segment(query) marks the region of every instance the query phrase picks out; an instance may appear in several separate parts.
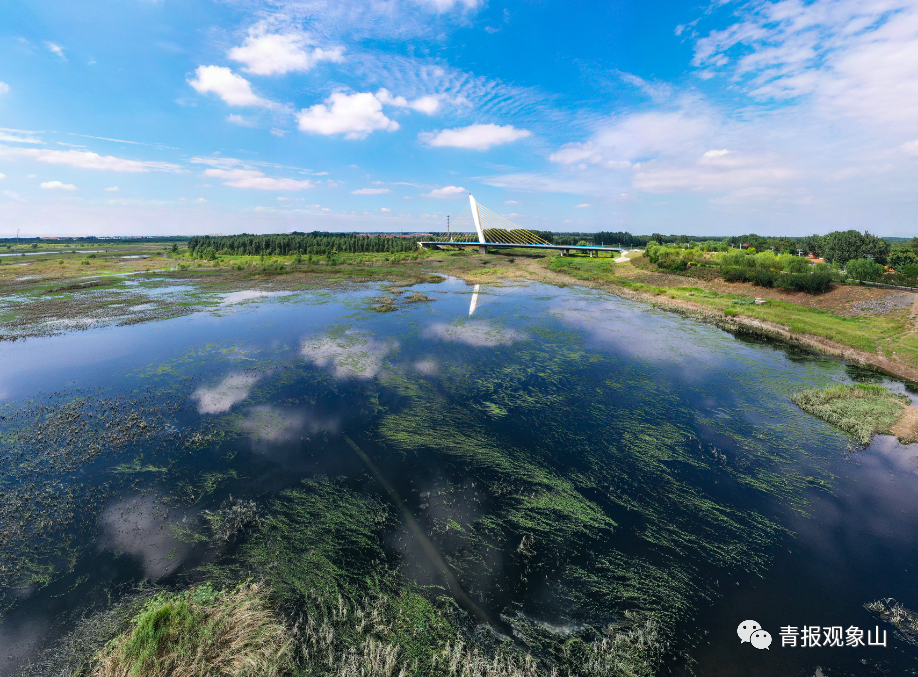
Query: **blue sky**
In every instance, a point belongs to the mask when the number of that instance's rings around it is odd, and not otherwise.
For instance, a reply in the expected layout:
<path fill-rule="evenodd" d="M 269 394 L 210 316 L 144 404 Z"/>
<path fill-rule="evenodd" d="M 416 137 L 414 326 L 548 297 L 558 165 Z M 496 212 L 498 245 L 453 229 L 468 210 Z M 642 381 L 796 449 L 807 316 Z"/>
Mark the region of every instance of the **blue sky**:
<path fill-rule="evenodd" d="M 467 204 L 467 193 L 521 226 L 562 231 L 628 230 L 634 233 L 734 234 L 751 232 L 798 235 L 850 227 L 896 237 L 918 235 L 918 9 L 914 0 L 842 0 L 688 3 L 437 0 L 296 1 L 104 0 L 91 3 L 50 3 L 26 0 L 6 7 L 0 37 L 0 235 L 192 234 L 305 230 L 438 231 Z"/>

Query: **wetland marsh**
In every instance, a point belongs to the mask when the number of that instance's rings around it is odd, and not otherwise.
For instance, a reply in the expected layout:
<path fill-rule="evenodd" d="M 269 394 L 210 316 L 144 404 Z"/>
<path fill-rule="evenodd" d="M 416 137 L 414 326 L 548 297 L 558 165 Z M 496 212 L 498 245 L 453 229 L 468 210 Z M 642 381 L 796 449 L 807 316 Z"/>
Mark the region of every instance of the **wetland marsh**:
<path fill-rule="evenodd" d="M 875 626 L 865 602 L 890 598 L 915 609 L 913 566 L 918 556 L 918 458 L 915 447 L 880 434 L 865 444 L 796 407 L 794 393 L 865 381 L 914 400 L 909 386 L 840 361 L 746 335 L 737 335 L 601 291 L 516 281 L 473 286 L 455 277 L 437 278 L 421 270 L 392 283 L 244 287 L 245 278 L 219 288 L 189 279 L 118 281 L 135 307 L 169 296 L 182 313 L 135 312 L 143 321 L 100 321 L 4 341 L 0 381 L 3 453 L 0 457 L 0 673 L 12 675 L 104 674 L 101 664 L 130 643 L 145 614 L 181 608 L 204 619 L 233 604 L 258 611 L 283 656 L 268 661 L 279 674 L 535 675 L 814 675 L 898 675 L 918 673 L 916 648 L 891 636 L 887 647 L 781 648 L 779 626 Z M 767 652 L 737 641 L 736 625 L 755 618 L 777 640 Z M 501 279 L 485 267 L 478 279 Z M 42 326 L 31 316 L 21 327 Z"/>

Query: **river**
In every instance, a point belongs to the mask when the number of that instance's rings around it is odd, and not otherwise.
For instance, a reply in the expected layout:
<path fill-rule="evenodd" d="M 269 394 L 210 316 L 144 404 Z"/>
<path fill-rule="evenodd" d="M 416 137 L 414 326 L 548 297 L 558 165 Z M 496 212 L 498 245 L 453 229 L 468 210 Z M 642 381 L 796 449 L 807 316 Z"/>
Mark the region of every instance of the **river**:
<path fill-rule="evenodd" d="M 145 581 L 176 590 L 211 576 L 245 545 L 217 546 L 206 540 L 205 520 L 232 499 L 253 501 L 269 516 L 282 492 L 322 484 L 379 505 L 378 547 L 401 578 L 426 590 L 448 590 L 422 541 L 433 546 L 461 587 L 460 606 L 518 642 L 535 628 L 567 638 L 601 631 L 633 612 L 653 615 L 660 625 L 665 657 L 660 674 L 722 676 L 917 674 L 918 650 L 862 607 L 865 603 L 890 597 L 918 609 L 914 570 L 918 563 L 918 449 L 879 435 L 867 449 L 856 448 L 846 435 L 800 411 L 787 397 L 802 389 L 869 379 L 912 396 L 906 385 L 835 360 L 749 336 L 740 336 L 600 291 L 527 284 L 473 288 L 453 278 L 394 294 L 394 312 L 374 312 L 381 290 L 238 294 L 216 309 L 168 320 L 3 343 L 0 349 L 0 413 L 4 430 L 0 465 L 3 613 L 0 623 L 0 673 L 14 675 L 47 656 L 84 616 L 102 612 Z M 887 638 L 883 646 L 804 646 L 803 629 L 861 628 Z M 773 637 L 767 651 L 739 639 L 737 625 L 754 619 Z M 395 505 L 402 505 L 421 529 L 415 533 Z"/>

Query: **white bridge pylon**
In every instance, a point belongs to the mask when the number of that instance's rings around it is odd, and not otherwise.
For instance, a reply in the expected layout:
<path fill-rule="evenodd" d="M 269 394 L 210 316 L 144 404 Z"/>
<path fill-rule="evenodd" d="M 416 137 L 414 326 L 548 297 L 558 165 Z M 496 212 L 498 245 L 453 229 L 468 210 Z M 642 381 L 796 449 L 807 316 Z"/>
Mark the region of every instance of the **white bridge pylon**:
<path fill-rule="evenodd" d="M 473 195 L 469 192 L 470 209 L 480 244 L 484 244 L 486 242 L 481 224 L 481 222 L 478 204 Z"/>

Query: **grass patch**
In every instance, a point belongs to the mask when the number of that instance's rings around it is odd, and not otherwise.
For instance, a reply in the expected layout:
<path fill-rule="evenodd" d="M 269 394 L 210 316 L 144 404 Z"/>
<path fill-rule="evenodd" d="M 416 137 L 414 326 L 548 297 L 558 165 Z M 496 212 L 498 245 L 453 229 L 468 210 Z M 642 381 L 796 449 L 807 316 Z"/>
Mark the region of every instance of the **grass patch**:
<path fill-rule="evenodd" d="M 809 390 L 791 395 L 790 399 L 806 412 L 852 435 L 862 444 L 869 444 L 875 434 L 888 433 L 899 419 L 909 401 L 907 397 L 894 394 L 881 385 L 857 384 L 852 386 L 846 385 L 838 385 L 819 390 Z"/>
<path fill-rule="evenodd" d="M 236 677 L 274 677 L 291 674 L 293 641 L 291 634 L 276 617 L 265 601 L 259 585 L 247 583 L 228 591 L 217 591 L 206 584 L 179 594 L 164 593 L 154 596 L 131 621 L 131 627 L 104 648 L 90 674 L 94 677 L 138 677 L 148 675 L 167 677 L 231 676 Z"/>

